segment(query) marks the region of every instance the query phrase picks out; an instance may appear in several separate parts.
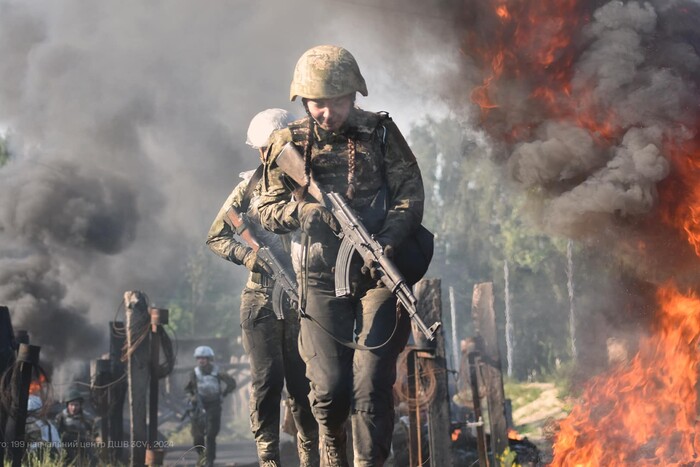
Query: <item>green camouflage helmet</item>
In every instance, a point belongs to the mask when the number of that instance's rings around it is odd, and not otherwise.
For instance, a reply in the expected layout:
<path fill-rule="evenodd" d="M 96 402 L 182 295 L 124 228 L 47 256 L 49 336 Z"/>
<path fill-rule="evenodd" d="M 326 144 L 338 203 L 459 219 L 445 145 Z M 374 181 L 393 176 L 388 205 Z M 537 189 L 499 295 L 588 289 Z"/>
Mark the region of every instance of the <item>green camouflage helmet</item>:
<path fill-rule="evenodd" d="M 73 401 L 78 401 L 83 402 L 84 398 L 81 392 L 78 388 L 74 387 L 71 387 L 68 391 L 64 401 L 66 404 Z"/>
<path fill-rule="evenodd" d="M 290 91 L 290 100 L 294 101 L 298 95 L 303 98 L 314 99 L 334 98 L 358 92 L 365 96 L 368 94 L 365 81 L 360 72 L 358 64 L 352 54 L 342 47 L 327 45 L 321 45 L 307 50 L 298 61 L 295 68 Z"/>

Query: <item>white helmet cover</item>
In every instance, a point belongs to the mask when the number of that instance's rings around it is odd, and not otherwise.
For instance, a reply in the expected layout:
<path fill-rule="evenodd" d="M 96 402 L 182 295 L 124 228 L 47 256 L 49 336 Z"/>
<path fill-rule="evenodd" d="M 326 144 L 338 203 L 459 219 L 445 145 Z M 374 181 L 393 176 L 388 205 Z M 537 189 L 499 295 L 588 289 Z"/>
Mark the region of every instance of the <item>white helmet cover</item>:
<path fill-rule="evenodd" d="M 195 349 L 194 354 L 194 358 L 206 357 L 207 358 L 214 358 L 214 353 L 211 347 L 207 346 L 199 346 Z"/>
<path fill-rule="evenodd" d="M 43 404 L 41 398 L 36 395 L 32 394 L 28 396 L 27 407 L 27 411 L 31 412 L 39 410 L 42 406 Z"/>
<path fill-rule="evenodd" d="M 254 116 L 249 125 L 246 144 L 256 149 L 262 148 L 267 146 L 269 137 L 274 130 L 285 128 L 294 118 L 291 113 L 283 109 L 275 108 L 271 108 L 260 112 Z"/>

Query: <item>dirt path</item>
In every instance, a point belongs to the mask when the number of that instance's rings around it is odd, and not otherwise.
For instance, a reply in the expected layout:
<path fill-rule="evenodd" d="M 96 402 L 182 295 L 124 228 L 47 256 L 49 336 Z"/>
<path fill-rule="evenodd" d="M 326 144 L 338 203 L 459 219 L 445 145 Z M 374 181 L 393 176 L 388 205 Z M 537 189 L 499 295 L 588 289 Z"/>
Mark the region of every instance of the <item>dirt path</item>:
<path fill-rule="evenodd" d="M 558 389 L 551 383 L 530 383 L 525 386 L 539 388 L 542 391 L 538 398 L 531 402 L 519 408 L 513 412 L 513 421 L 517 430 L 523 432 L 527 437 L 531 441 L 537 445 L 541 452 L 542 460 L 545 465 L 551 461 L 552 451 L 551 441 L 543 431 L 554 420 L 565 418 L 567 414 L 565 408 L 564 402 L 558 397 Z"/>
<path fill-rule="evenodd" d="M 541 427 L 547 420 L 552 418 L 557 419 L 565 417 L 564 403 L 558 397 L 558 389 L 551 383 L 528 383 L 526 387 L 538 388 L 542 391 L 539 397 L 526 405 L 519 408 L 513 412 L 513 419 L 516 426 L 527 426 Z"/>

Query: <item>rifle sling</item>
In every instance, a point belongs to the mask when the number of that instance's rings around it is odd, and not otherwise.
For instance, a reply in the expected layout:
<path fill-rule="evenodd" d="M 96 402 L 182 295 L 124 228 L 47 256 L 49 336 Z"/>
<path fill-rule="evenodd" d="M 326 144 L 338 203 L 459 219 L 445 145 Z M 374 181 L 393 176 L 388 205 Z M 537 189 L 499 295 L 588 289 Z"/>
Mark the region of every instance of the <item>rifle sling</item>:
<path fill-rule="evenodd" d="M 240 206 L 240 213 L 246 213 L 249 207 L 253 192 L 258 183 L 261 179 L 263 174 L 264 167 L 261 163 L 257 168 L 249 180 Z"/>
<path fill-rule="evenodd" d="M 304 319 L 304 318 L 308 319 L 320 328 L 324 333 L 343 346 L 356 350 L 364 350 L 369 351 L 381 348 L 388 344 L 394 336 L 398 327 L 399 317 L 396 313 L 395 325 L 389 337 L 385 341 L 378 345 L 374 346 L 367 346 L 350 341 L 337 336 L 325 327 L 318 321 L 307 313 L 300 318 Z M 398 303 L 397 306 L 401 306 Z"/>

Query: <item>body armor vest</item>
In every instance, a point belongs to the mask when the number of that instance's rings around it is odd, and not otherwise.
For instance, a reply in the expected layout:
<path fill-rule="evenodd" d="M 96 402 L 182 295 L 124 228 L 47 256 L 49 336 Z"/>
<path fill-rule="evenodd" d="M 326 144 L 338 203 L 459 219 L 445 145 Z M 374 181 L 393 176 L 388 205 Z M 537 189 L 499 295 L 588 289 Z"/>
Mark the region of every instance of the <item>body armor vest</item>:
<path fill-rule="evenodd" d="M 195 373 L 197 384 L 197 393 L 204 403 L 208 403 L 218 401 L 221 399 L 221 392 L 220 381 L 218 376 L 219 372 L 218 366 L 214 365 L 210 374 L 205 374 L 203 373 L 200 367 L 195 367 Z"/>
<path fill-rule="evenodd" d="M 70 415 L 67 409 L 63 409 L 61 416 L 60 427 L 64 441 L 86 440 L 89 435 L 90 426 L 82 413 L 75 415 Z"/>
<path fill-rule="evenodd" d="M 324 191 L 345 194 L 348 187 L 349 158 L 350 154 L 349 139 L 355 144 L 355 196 L 348 204 L 359 213 L 371 204 L 384 181 L 383 158 L 383 131 L 382 120 L 389 117 L 384 113 L 373 113 L 355 109 L 352 124 L 340 134 L 328 132 L 316 126 L 317 134 L 313 136 L 313 144 L 311 150 L 311 169 L 315 180 Z M 308 117 L 288 125 L 292 135 L 292 141 L 300 152 L 304 155 L 310 134 L 310 118 Z"/>
<path fill-rule="evenodd" d="M 385 214 L 384 149 L 385 129 L 381 123 L 389 116 L 385 113 L 374 113 L 355 109 L 352 115 L 352 120 L 342 133 L 328 132 L 316 126 L 311 152 L 311 169 L 314 179 L 323 191 L 346 194 L 348 187 L 350 148 L 354 142 L 355 154 L 354 198 L 347 203 L 356 211 L 370 233 L 375 233 L 382 226 Z M 304 255 L 310 272 L 331 278 L 331 270 L 335 265 L 339 242 L 310 238 L 308 251 L 304 254 L 298 236 L 293 236 L 292 241 L 292 259 L 295 271 L 299 277 L 303 269 L 302 263 Z M 293 142 L 301 154 L 305 154 L 311 130 L 310 125 L 310 117 L 289 124 Z"/>

